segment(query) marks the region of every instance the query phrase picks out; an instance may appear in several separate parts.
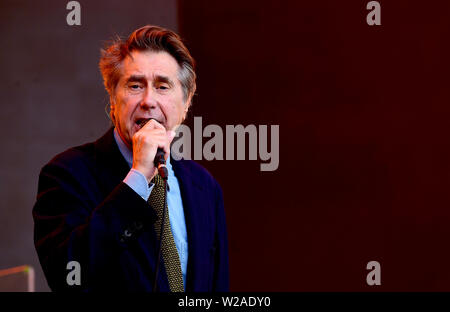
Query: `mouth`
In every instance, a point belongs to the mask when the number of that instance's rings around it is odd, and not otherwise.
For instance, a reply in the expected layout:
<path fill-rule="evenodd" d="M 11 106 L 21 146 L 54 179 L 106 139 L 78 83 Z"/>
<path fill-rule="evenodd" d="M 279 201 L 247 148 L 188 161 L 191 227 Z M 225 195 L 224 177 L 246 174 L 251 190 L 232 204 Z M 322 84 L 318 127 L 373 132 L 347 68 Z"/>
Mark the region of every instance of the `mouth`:
<path fill-rule="evenodd" d="M 142 119 L 137 119 L 135 122 L 135 123 L 138 127 L 140 129 L 151 119 L 147 119 L 141 118 Z"/>

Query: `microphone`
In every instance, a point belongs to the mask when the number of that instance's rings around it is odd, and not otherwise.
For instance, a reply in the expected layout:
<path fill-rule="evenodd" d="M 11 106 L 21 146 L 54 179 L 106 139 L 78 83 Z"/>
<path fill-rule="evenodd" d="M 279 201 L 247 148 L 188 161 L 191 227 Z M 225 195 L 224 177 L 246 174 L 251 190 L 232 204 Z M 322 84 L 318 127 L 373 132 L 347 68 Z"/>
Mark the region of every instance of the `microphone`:
<path fill-rule="evenodd" d="M 162 148 L 158 148 L 155 157 L 154 161 L 154 165 L 158 168 L 158 172 L 161 177 L 165 180 L 169 179 L 168 178 L 168 171 L 166 165 L 165 157 L 165 153 L 163 149 Z"/>

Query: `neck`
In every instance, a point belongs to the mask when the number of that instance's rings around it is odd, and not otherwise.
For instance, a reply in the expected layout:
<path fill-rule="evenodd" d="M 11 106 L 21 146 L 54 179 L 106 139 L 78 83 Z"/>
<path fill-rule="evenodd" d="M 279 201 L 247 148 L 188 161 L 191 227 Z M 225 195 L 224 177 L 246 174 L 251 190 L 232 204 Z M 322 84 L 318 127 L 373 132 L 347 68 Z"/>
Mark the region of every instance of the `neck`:
<path fill-rule="evenodd" d="M 132 148 L 132 144 L 129 143 L 124 137 L 121 132 L 117 127 L 116 130 L 117 128 L 117 133 L 118 133 L 123 143 L 127 146 L 130 151 L 134 150 Z"/>

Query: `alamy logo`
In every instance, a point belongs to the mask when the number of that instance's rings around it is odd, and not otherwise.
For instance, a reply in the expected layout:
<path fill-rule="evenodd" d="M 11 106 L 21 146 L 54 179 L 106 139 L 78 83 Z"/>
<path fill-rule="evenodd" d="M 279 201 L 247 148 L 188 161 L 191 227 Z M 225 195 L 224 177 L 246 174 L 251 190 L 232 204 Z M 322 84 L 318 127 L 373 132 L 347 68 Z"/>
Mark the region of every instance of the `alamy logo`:
<path fill-rule="evenodd" d="M 371 271 L 367 274 L 366 281 L 369 286 L 372 286 L 377 285 L 377 286 L 381 285 L 381 267 L 379 262 L 377 261 L 371 261 L 367 263 L 366 269 Z"/>
<path fill-rule="evenodd" d="M 81 25 L 81 6 L 79 2 L 77 1 L 71 1 L 67 3 L 66 8 L 68 10 L 72 10 L 67 14 L 66 21 L 69 26 L 77 25 Z"/>
<path fill-rule="evenodd" d="M 377 26 L 381 25 L 381 7 L 379 2 L 377 1 L 369 1 L 366 6 L 367 10 L 371 10 L 368 14 L 366 18 L 366 21 L 369 26 L 372 26 L 377 25 Z"/>
<path fill-rule="evenodd" d="M 261 125 L 257 126 L 252 124 L 245 127 L 242 125 L 226 125 L 224 130 L 218 125 L 208 125 L 203 128 L 202 121 L 202 117 L 194 117 L 194 131 L 193 136 L 190 128 L 185 125 L 180 125 L 176 131 L 176 139 L 171 147 L 171 155 L 176 160 L 185 159 L 204 160 L 245 160 L 248 153 L 248 160 L 259 160 L 264 161 L 260 165 L 260 171 L 274 171 L 278 169 L 279 163 L 279 125 Z M 194 143 L 193 154 L 192 151 L 192 136 Z M 203 138 L 208 138 L 204 145 Z"/>
<path fill-rule="evenodd" d="M 69 286 L 77 285 L 81 285 L 81 267 L 79 262 L 77 261 L 71 261 L 67 264 L 66 269 L 71 271 L 67 274 L 66 281 Z"/>

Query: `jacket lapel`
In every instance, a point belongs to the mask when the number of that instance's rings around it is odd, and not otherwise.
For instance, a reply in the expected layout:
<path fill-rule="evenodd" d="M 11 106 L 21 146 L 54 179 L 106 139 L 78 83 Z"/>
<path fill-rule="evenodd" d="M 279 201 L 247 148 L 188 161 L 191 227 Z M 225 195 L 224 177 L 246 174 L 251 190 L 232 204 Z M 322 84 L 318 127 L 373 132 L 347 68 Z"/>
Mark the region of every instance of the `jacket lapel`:
<path fill-rule="evenodd" d="M 112 126 L 104 136 L 103 136 L 94 143 L 95 147 L 95 160 L 97 164 L 98 172 L 97 176 L 101 177 L 101 181 L 103 195 L 108 195 L 126 176 L 130 169 L 126 161 L 122 155 L 115 141 L 113 132 L 114 128 Z"/>

